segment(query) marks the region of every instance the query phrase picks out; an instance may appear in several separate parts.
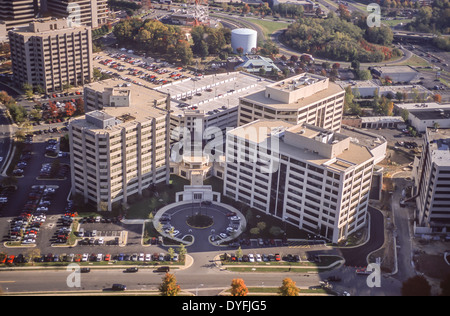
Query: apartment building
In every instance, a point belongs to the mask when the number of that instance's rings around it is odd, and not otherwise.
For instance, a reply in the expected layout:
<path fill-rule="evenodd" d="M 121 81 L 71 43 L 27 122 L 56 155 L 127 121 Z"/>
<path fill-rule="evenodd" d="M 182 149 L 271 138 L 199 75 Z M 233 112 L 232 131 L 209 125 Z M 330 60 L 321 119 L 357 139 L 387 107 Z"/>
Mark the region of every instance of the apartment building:
<path fill-rule="evenodd" d="M 75 22 L 85 26 L 89 26 L 94 29 L 103 25 L 107 22 L 108 12 L 108 7 L 107 0 L 42 0 L 41 11 L 58 18 L 68 18 Z"/>
<path fill-rule="evenodd" d="M 420 158 L 416 158 L 413 167 L 413 175 L 415 183 L 412 199 L 416 200 L 417 211 L 416 218 L 418 226 L 425 228 L 424 232 L 433 233 L 448 233 L 450 226 L 450 129 L 441 129 L 427 128 L 424 138 L 424 147 Z"/>
<path fill-rule="evenodd" d="M 33 86 L 41 86 L 46 92 L 63 91 L 68 85 L 77 86 L 90 82 L 93 75 L 92 58 L 92 44 L 91 29 L 84 26 L 69 26 L 66 20 L 52 19 L 48 21 L 38 21 L 32 22 L 27 26 L 14 29 L 9 32 L 13 75 L 14 81 L 18 84 L 28 83 Z"/>
<path fill-rule="evenodd" d="M 338 85 L 329 81 L 329 78 L 308 73 L 304 73 L 266 86 L 265 89 L 249 94 L 240 98 L 239 111 L 239 127 L 253 121 L 260 119 L 264 119 L 283 120 L 293 124 L 297 124 L 306 123 L 335 131 L 340 131 L 343 110 L 345 91 Z"/>
<path fill-rule="evenodd" d="M 148 95 L 136 95 L 131 89 L 115 87 L 112 91 L 106 91 L 104 100 L 110 99 L 101 109 L 89 112 L 82 118 L 74 120 L 70 123 L 69 128 L 72 175 L 72 194 L 82 194 L 86 202 L 90 202 L 97 206 L 99 210 L 112 210 L 113 205 L 117 203 L 127 203 L 130 196 L 136 194 L 142 194 L 143 190 L 154 184 L 163 182 L 168 183 L 169 178 L 168 155 L 168 119 L 167 111 L 148 104 L 144 100 L 148 100 Z M 159 99 L 161 94 L 154 91 L 155 99 Z"/>
<path fill-rule="evenodd" d="M 224 182 L 224 194 L 228 197 L 282 220 L 299 228 L 321 236 L 335 243 L 347 237 L 365 225 L 374 163 L 374 157 L 369 148 L 358 143 L 350 137 L 336 132 L 304 123 L 296 125 L 282 120 L 266 120 L 253 122 L 239 127 L 227 133 L 226 144 L 226 160 Z"/>

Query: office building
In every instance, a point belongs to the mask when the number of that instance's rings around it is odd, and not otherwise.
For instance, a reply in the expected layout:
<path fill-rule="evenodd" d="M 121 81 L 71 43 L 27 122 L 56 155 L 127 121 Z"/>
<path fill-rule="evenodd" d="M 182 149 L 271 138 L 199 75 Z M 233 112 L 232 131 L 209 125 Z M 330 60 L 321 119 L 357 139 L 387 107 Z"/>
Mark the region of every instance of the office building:
<path fill-rule="evenodd" d="M 249 94 L 240 98 L 239 111 L 239 126 L 241 126 L 259 119 L 264 119 L 283 120 L 293 124 L 297 124 L 306 123 L 335 131 L 340 131 L 345 92 L 343 88 L 334 83 L 330 82 L 328 78 L 307 73 L 305 73 L 266 86 L 265 89 Z"/>
<path fill-rule="evenodd" d="M 9 31 L 13 77 L 15 82 L 20 85 L 27 83 L 35 87 L 40 86 L 47 92 L 61 91 L 70 86 L 77 86 L 90 82 L 93 75 L 92 58 L 92 44 L 91 29 L 84 26 L 79 27 L 69 26 L 65 20 L 53 19 L 48 21 L 35 21 L 26 26 Z"/>
<path fill-rule="evenodd" d="M 334 243 L 347 238 L 365 225 L 374 163 L 374 156 L 368 147 L 360 144 L 349 136 L 308 124 L 293 124 L 279 120 L 259 120 L 228 131 L 226 141 L 226 161 L 224 187 L 224 195 L 309 232 L 323 237 Z"/>
<path fill-rule="evenodd" d="M 18 26 L 28 25 L 37 15 L 39 11 L 39 0 L 0 0 L 0 21 L 4 21 L 8 30 Z"/>
<path fill-rule="evenodd" d="M 448 233 L 450 226 L 450 129 L 441 129 L 427 128 L 424 137 L 424 147 L 420 158 L 416 158 L 413 165 L 414 191 L 411 200 L 415 199 L 417 208 L 416 215 L 417 225 L 423 233 Z"/>
<path fill-rule="evenodd" d="M 60 18 L 68 18 L 82 25 L 93 27 L 93 29 L 101 26 L 107 22 L 108 12 L 108 5 L 107 0 L 43 0 L 41 10 L 52 16 Z"/>
<path fill-rule="evenodd" d="M 232 72 L 179 80 L 172 83 L 154 89 L 166 93 L 170 96 L 170 119 L 171 141 L 174 145 L 173 149 L 179 153 L 178 158 L 172 159 L 171 166 L 172 173 L 189 180 L 193 171 L 202 173 L 204 180 L 214 175 L 222 179 L 223 168 L 219 166 L 220 155 L 223 151 L 225 132 L 229 129 L 237 127 L 238 117 L 239 97 L 247 94 L 251 91 L 263 89 L 267 85 L 274 82 L 245 72 Z M 214 158 L 204 154 L 205 144 L 214 138 L 216 144 Z M 179 146 L 183 145 L 183 151 Z"/>
<path fill-rule="evenodd" d="M 80 194 L 85 198 L 85 202 L 92 202 L 100 210 L 112 210 L 114 204 L 128 203 L 130 195 L 141 194 L 143 190 L 155 184 L 169 182 L 168 150 L 168 114 L 164 109 L 153 106 L 153 101 L 165 97 L 153 90 L 154 99 L 150 99 L 151 95 L 140 95 L 127 87 L 116 87 L 105 90 L 103 108 L 89 112 L 82 118 L 74 120 L 69 124 L 70 145 L 72 173 L 72 194 Z"/>

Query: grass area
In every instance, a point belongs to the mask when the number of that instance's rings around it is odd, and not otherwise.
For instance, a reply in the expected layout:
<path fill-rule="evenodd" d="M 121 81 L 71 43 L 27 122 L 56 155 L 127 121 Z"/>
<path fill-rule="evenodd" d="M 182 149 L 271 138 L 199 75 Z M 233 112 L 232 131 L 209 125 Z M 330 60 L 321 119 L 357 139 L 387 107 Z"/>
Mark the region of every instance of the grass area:
<path fill-rule="evenodd" d="M 278 294 L 279 292 L 279 288 L 277 287 L 247 287 L 248 291 L 249 291 L 248 295 L 267 294 Z M 300 295 L 305 294 L 329 294 L 329 292 L 325 289 L 300 289 Z M 226 293 L 230 293 L 232 289 L 229 289 L 224 292 Z"/>
<path fill-rule="evenodd" d="M 258 25 L 261 27 L 265 35 L 267 36 L 279 30 L 287 28 L 289 24 L 282 22 L 270 21 L 258 19 L 248 18 L 244 18 L 245 20 Z"/>
<path fill-rule="evenodd" d="M 166 183 L 156 185 L 154 192 L 147 192 L 150 196 L 138 198 L 129 208 L 127 211 L 126 219 L 145 219 L 149 218 L 150 213 L 158 210 L 164 206 L 175 202 L 176 193 L 184 190 L 184 185 L 188 185 L 191 183 L 189 181 L 184 179 L 177 176 L 171 176 L 170 183 L 169 185 L 164 184 Z"/>
<path fill-rule="evenodd" d="M 416 55 L 414 55 L 406 61 L 398 64 L 399 65 L 403 65 L 415 67 L 426 67 L 430 65 L 431 64 L 424 59 Z"/>
<path fill-rule="evenodd" d="M 383 24 L 387 26 L 392 27 L 399 25 L 401 23 L 406 24 L 411 22 L 413 20 L 411 19 L 401 19 L 397 20 L 383 20 L 382 23 Z"/>

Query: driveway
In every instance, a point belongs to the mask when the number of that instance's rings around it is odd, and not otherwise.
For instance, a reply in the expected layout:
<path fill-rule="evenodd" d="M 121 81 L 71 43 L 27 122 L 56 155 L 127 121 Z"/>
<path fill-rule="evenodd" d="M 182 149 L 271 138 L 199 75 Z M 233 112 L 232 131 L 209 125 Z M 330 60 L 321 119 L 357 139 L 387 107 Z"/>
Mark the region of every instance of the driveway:
<path fill-rule="evenodd" d="M 372 252 L 382 247 L 384 243 L 384 217 L 382 213 L 378 210 L 372 207 L 368 207 L 368 211 L 370 215 L 370 239 L 363 245 L 358 247 L 352 248 L 341 248 L 340 251 L 342 255 L 346 261 L 346 265 L 353 266 L 357 266 L 364 267 L 368 265 L 367 259 L 368 255 Z"/>

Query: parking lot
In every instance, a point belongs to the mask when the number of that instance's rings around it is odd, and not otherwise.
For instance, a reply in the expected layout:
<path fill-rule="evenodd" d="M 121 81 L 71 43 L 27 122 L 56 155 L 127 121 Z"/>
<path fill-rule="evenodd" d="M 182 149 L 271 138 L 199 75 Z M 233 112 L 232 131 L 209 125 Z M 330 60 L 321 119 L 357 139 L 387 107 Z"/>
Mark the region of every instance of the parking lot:
<path fill-rule="evenodd" d="M 126 81 L 135 84 L 152 88 L 171 83 L 180 80 L 192 78 L 197 75 L 183 68 L 175 66 L 158 59 L 148 58 L 137 56 L 127 51 L 115 50 L 109 49 L 109 51 L 95 53 L 93 62 L 95 68 L 109 75 Z"/>

